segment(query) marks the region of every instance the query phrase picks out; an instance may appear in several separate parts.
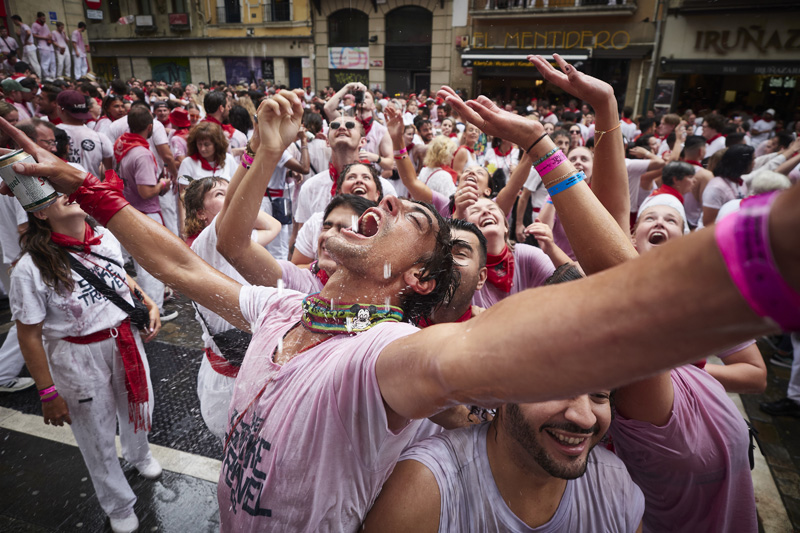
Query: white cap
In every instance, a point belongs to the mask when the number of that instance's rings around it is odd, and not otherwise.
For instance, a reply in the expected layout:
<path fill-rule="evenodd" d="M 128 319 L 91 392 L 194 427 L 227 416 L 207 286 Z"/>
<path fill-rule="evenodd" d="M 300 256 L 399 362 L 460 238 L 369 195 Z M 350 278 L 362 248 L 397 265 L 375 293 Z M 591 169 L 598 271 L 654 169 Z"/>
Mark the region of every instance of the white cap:
<path fill-rule="evenodd" d="M 765 114 L 768 114 L 774 116 L 776 114 L 774 109 L 770 108 L 765 111 Z"/>
<path fill-rule="evenodd" d="M 670 207 L 676 210 L 682 218 L 684 225 L 684 234 L 688 234 L 690 232 L 687 219 L 683 204 L 674 195 L 667 193 L 648 196 L 640 206 L 637 216 L 637 221 L 644 211 L 650 207 L 661 205 Z"/>

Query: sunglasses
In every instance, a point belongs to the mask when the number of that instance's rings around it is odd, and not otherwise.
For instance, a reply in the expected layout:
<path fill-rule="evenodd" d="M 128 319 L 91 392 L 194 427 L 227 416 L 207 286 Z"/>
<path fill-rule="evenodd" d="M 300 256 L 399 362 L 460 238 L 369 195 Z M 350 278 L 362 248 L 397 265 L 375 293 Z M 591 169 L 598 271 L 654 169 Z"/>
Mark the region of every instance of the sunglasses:
<path fill-rule="evenodd" d="M 578 134 L 582 133 L 578 130 L 573 130 L 568 133 L 572 134 Z"/>
<path fill-rule="evenodd" d="M 344 123 L 344 127 L 349 130 L 355 128 L 355 122 L 351 121 L 348 121 Z M 341 127 L 341 123 L 339 122 L 333 122 L 329 125 L 333 130 L 337 130 Z"/>

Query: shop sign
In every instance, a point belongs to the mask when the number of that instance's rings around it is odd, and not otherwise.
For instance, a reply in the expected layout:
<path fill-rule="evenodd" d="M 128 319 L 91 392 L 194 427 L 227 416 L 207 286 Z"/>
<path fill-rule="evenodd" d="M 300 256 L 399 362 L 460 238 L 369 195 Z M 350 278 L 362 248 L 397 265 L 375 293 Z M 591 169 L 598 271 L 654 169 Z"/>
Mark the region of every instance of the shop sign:
<path fill-rule="evenodd" d="M 467 76 L 472 76 L 473 74 L 473 68 L 471 67 L 466 67 L 468 68 L 463 68 L 463 74 Z"/>
<path fill-rule="evenodd" d="M 329 69 L 364 70 L 368 69 L 369 61 L 368 49 L 365 47 L 329 47 Z"/>
<path fill-rule="evenodd" d="M 769 50 L 791 52 L 800 50 L 800 29 L 776 30 L 769 35 L 762 26 L 739 27 L 735 30 L 726 30 L 720 31 L 714 30 L 700 31 L 696 32 L 695 50 L 702 51 L 713 51 L 720 55 L 725 55 L 730 51 L 747 51 L 752 49 L 765 55 Z"/>
<path fill-rule="evenodd" d="M 800 75 L 800 62 L 778 61 L 770 63 L 763 60 L 752 61 L 720 60 L 712 60 L 708 61 L 700 60 L 675 60 L 661 59 L 661 72 L 676 74 L 694 74 L 698 72 L 714 75 L 756 75 L 779 76 L 795 76 Z"/>
<path fill-rule="evenodd" d="M 103 14 L 102 10 L 87 9 L 86 11 L 86 15 L 87 19 L 94 20 L 103 20 Z"/>
<path fill-rule="evenodd" d="M 462 59 L 462 67 L 466 68 L 481 67 L 492 67 L 515 68 L 519 67 L 532 68 L 535 66 L 525 59 L 516 60 L 500 59 Z"/>
<path fill-rule="evenodd" d="M 377 59 L 375 60 L 370 60 L 369 63 L 370 67 L 377 68 L 381 68 L 385 65 L 384 64 L 383 60 Z"/>
<path fill-rule="evenodd" d="M 488 32 L 473 32 L 472 49 L 501 49 L 505 48 L 524 49 L 564 49 L 581 48 L 610 49 L 620 50 L 626 48 L 630 45 L 631 39 L 629 32 L 623 30 L 611 31 L 604 30 L 598 31 L 588 31 L 562 30 L 558 31 L 524 31 L 506 32 L 502 35 L 498 35 Z"/>

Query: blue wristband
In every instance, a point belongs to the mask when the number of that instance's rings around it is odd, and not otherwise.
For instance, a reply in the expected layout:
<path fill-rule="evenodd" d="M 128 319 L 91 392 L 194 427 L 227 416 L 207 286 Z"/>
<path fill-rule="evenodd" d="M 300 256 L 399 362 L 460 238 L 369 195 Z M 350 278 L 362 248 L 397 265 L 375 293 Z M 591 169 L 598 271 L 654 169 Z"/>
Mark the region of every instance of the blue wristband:
<path fill-rule="evenodd" d="M 578 173 L 548 189 L 547 190 L 551 198 L 557 194 L 584 180 L 585 176 L 584 172 L 578 172 Z"/>

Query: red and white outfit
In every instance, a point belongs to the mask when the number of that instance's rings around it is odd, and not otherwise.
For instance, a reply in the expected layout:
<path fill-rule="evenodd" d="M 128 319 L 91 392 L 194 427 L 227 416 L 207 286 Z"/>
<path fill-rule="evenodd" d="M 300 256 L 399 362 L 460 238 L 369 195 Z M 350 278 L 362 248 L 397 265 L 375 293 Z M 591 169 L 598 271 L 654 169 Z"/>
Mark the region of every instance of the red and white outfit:
<path fill-rule="evenodd" d="M 713 154 L 720 150 L 726 149 L 726 139 L 722 134 L 718 134 L 713 137 L 707 141 L 706 158 L 710 158 Z"/>
<path fill-rule="evenodd" d="M 212 116 L 208 115 L 203 120 L 203 121 L 215 123 L 221 127 L 225 136 L 229 143 L 229 152 L 236 148 L 242 148 L 246 146 L 248 140 L 246 135 L 229 124 L 223 124 Z"/>
<path fill-rule="evenodd" d="M 34 42 L 33 33 L 30 26 L 22 23 L 19 27 L 19 34 L 23 49 L 22 60 L 30 66 L 32 72 L 35 72 L 39 78 L 42 78 L 42 70 L 38 59 L 36 42 Z"/>
<path fill-rule="evenodd" d="M 473 295 L 472 304 L 486 309 L 511 295 L 524 290 L 540 286 L 554 273 L 555 267 L 549 257 L 537 247 L 519 243 L 511 249 L 506 247 L 501 255 L 487 257 L 487 264 L 488 274 L 486 282 L 482 288 Z"/>
<path fill-rule="evenodd" d="M 72 292 L 56 291 L 45 285 L 41 273 L 27 253 L 18 262 L 11 275 L 10 303 L 14 319 L 28 325 L 43 323 L 42 336 L 51 375 L 59 395 L 66 401 L 72 421 L 71 429 L 88 469 L 100 504 L 105 513 L 114 518 L 125 518 L 131 514 L 137 498 L 131 489 L 121 468 L 115 445 L 116 427 L 119 423 L 123 458 L 135 465 L 146 464 L 152 458 L 147 439 L 153 408 L 153 393 L 145 351 L 138 332 L 134 326 L 128 334 L 123 323 L 127 318 L 126 314 L 73 271 L 74 288 Z M 131 303 L 130 291 L 126 284 L 119 243 L 112 234 L 99 230 L 100 242 L 90 245 L 90 250 L 111 259 L 116 263 L 84 253 L 73 254 L 81 263 L 115 289 L 118 295 Z M 107 331 L 116 336 L 88 344 L 69 342 L 65 338 L 83 337 Z M 123 361 L 132 356 L 132 347 L 138 351 L 137 371 Z M 135 379 L 127 379 L 125 374 L 133 372 Z"/>
<path fill-rule="evenodd" d="M 61 76 L 71 77 L 72 71 L 71 55 L 68 42 L 65 34 L 57 31 L 51 33 L 57 46 L 62 48 L 63 52 L 56 50 L 54 51 L 56 59 L 56 77 L 63 77 Z"/>
<path fill-rule="evenodd" d="M 85 75 L 88 71 L 88 67 L 86 53 L 85 44 L 82 33 L 78 28 L 72 32 L 72 39 L 73 47 L 72 51 L 75 75 L 74 76 L 75 79 L 79 79 Z"/>
<path fill-rule="evenodd" d="M 190 185 L 192 181 L 203 178 L 215 176 L 230 181 L 232 178 L 237 168 L 237 164 L 234 158 L 230 153 L 226 153 L 225 163 L 221 166 L 209 163 L 197 153 L 193 156 L 184 158 L 179 168 L 178 177 L 178 184 L 185 186 Z"/>
<path fill-rule="evenodd" d="M 51 33 L 46 23 L 41 24 L 37 21 L 32 24 L 31 28 L 33 35 L 40 38 L 36 42 L 40 58 L 40 64 L 42 72 L 42 78 L 47 79 L 51 79 L 55 78 L 56 69 L 54 48 L 52 44 L 45 39 L 51 39 Z"/>

